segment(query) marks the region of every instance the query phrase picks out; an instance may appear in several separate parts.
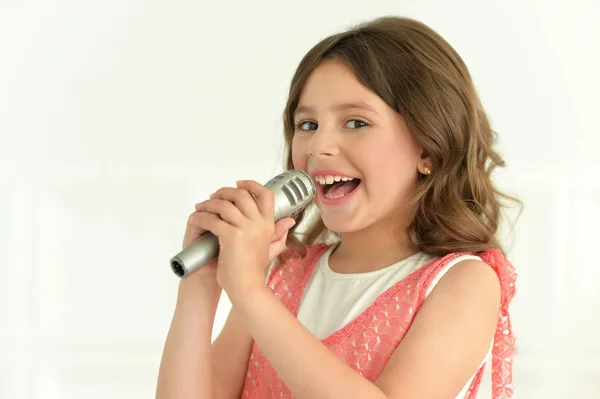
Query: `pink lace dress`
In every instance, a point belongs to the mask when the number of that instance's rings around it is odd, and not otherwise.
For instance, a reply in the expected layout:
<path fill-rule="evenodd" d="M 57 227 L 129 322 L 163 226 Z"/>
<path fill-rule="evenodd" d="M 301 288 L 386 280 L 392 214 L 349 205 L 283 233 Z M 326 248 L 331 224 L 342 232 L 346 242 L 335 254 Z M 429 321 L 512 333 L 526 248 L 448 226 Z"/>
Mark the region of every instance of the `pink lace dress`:
<path fill-rule="evenodd" d="M 391 356 L 402 340 L 425 299 L 428 287 L 447 263 L 465 253 L 453 253 L 437 259 L 416 270 L 380 295 L 359 317 L 321 341 L 325 345 L 360 375 L 373 382 L 377 379 Z M 495 270 L 501 283 L 501 306 L 492 349 L 492 399 L 505 399 L 512 397 L 512 361 L 514 354 L 514 343 L 509 314 L 509 305 L 515 293 L 516 271 L 500 251 L 495 249 L 476 254 Z M 328 249 L 329 245 L 320 244 L 308 247 L 306 255 L 302 259 L 297 255 L 287 256 L 274 267 L 267 282 L 268 286 L 292 314 L 296 315 L 304 288 L 320 256 Z M 292 394 L 265 357 L 255 342 L 249 360 L 241 398 L 293 398 Z M 467 399 L 475 399 L 482 377 L 485 364 L 477 372 L 468 390 Z"/>

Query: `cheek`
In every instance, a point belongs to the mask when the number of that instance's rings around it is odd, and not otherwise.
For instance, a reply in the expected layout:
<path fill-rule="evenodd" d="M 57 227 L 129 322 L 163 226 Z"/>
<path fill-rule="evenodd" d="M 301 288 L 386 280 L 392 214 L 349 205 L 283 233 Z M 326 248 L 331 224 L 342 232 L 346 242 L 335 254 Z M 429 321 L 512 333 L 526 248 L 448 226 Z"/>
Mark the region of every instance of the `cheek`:
<path fill-rule="evenodd" d="M 399 140 L 391 140 L 387 142 L 372 143 L 362 146 L 361 150 L 368 154 L 371 160 L 372 169 L 383 174 L 396 174 L 403 171 L 407 173 L 410 169 L 414 169 L 416 164 L 416 156 L 412 148 L 407 148 L 404 143 L 399 142 Z"/>
<path fill-rule="evenodd" d="M 292 161 L 295 169 L 307 170 L 307 156 L 306 145 L 305 140 L 298 139 L 298 136 L 294 136 L 292 143 Z"/>
<path fill-rule="evenodd" d="M 362 147 L 366 154 L 369 154 L 369 172 L 372 182 L 388 191 L 398 191 L 405 192 L 415 180 L 417 163 L 417 155 L 414 148 L 407 143 L 397 138 L 396 139 L 384 140 L 377 142 L 370 143 Z"/>

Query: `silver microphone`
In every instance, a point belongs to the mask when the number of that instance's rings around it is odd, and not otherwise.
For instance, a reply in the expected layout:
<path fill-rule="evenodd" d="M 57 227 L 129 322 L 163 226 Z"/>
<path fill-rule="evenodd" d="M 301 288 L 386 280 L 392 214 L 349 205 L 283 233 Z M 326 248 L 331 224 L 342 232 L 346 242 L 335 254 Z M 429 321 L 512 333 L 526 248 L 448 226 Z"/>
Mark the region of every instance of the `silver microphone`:
<path fill-rule="evenodd" d="M 315 185 L 308 174 L 300 170 L 290 170 L 273 177 L 264 186 L 274 192 L 274 222 L 287 217 L 294 217 L 306 207 L 313 199 L 316 193 Z M 219 247 L 218 237 L 207 231 L 171 259 L 170 264 L 174 273 L 181 278 L 186 277 L 218 257 Z"/>

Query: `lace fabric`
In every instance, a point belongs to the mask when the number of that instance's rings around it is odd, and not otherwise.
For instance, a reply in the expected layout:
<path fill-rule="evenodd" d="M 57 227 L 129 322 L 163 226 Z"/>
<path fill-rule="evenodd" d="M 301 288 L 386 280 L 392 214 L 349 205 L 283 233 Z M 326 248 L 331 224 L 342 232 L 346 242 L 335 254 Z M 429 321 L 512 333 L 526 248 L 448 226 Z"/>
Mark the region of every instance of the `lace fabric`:
<path fill-rule="evenodd" d="M 387 362 L 404 337 L 425 299 L 427 289 L 442 268 L 450 261 L 465 253 L 453 253 L 437 259 L 418 269 L 383 293 L 362 313 L 354 320 L 321 341 L 325 345 L 361 376 L 374 382 L 383 370 Z M 500 313 L 492 350 L 492 399 L 506 399 L 512 397 L 512 361 L 514 354 L 514 344 L 508 308 L 515 293 L 516 271 L 499 250 L 494 249 L 477 254 L 480 258 L 494 269 L 499 277 L 502 294 Z M 282 257 L 282 262 L 274 267 L 266 284 L 292 314 L 296 315 L 305 286 L 319 258 L 329 248 L 328 244 L 318 244 L 308 248 L 305 257 L 301 258 L 296 254 Z M 291 393 L 255 343 L 252 348 L 241 398 L 294 398 Z M 475 398 L 482 379 L 484 365 L 477 372 L 467 392 L 467 399 Z"/>

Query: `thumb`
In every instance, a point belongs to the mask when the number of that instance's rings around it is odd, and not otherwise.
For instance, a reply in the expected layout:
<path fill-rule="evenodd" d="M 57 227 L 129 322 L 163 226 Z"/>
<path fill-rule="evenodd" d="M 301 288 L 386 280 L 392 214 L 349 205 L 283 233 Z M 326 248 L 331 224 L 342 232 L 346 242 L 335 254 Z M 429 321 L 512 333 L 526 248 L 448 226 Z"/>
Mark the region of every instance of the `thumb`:
<path fill-rule="evenodd" d="M 275 227 L 274 234 L 275 238 L 277 239 L 281 238 L 284 234 L 296 224 L 296 221 L 292 218 L 283 218 L 275 223 Z"/>

